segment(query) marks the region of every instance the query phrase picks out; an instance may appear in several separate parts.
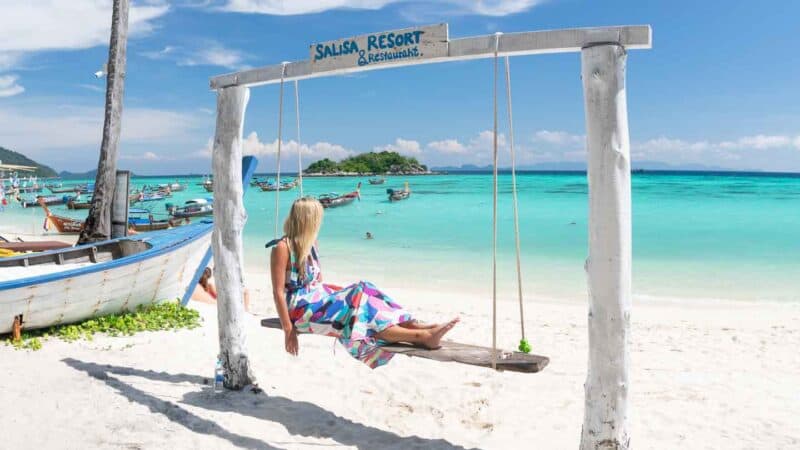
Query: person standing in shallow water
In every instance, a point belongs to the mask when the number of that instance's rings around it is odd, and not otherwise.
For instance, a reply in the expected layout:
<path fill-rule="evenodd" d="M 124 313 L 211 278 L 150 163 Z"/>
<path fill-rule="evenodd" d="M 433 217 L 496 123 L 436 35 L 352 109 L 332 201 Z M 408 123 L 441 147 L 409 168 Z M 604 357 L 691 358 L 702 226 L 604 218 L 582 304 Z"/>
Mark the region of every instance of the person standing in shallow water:
<path fill-rule="evenodd" d="M 307 332 L 336 337 L 352 356 L 373 368 L 386 364 L 394 354 L 380 349 L 382 344 L 404 342 L 432 349 L 439 348 L 442 337 L 458 323 L 458 318 L 442 324 L 424 324 L 414 319 L 411 314 L 368 281 L 361 281 L 346 287 L 341 287 L 323 282 L 316 242 L 322 221 L 323 211 L 322 205 L 314 198 L 304 197 L 295 201 L 284 224 L 285 236 L 278 240 L 271 253 L 271 274 L 274 300 L 285 336 L 285 350 L 294 356 L 299 353 L 298 332 Z"/>

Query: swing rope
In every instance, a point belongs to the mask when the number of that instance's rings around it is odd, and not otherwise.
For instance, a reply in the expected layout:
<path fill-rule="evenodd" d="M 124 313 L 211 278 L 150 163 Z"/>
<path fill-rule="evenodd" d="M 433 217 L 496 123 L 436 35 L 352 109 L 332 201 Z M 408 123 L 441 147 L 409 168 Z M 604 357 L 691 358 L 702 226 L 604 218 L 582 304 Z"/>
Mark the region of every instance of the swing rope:
<path fill-rule="evenodd" d="M 298 158 L 298 169 L 299 197 L 303 197 L 303 177 L 302 156 L 302 152 L 300 128 L 300 121 L 299 98 L 299 85 L 298 80 L 294 80 L 295 94 L 296 125 L 297 136 Z"/>
<path fill-rule="evenodd" d="M 495 33 L 494 63 L 493 102 L 493 199 L 492 222 L 492 343 L 491 366 L 493 370 L 497 370 L 497 215 L 498 203 L 497 199 L 498 195 L 498 100 L 497 89 L 498 67 L 498 57 L 500 33 Z"/>
<path fill-rule="evenodd" d="M 282 138 L 283 107 L 284 87 L 284 80 L 286 71 L 286 67 L 288 63 L 284 62 L 282 66 L 280 85 L 279 102 L 277 142 L 277 165 L 275 198 L 275 214 L 274 237 L 278 239 L 279 223 L 279 196 L 280 192 L 281 160 Z"/>
<path fill-rule="evenodd" d="M 530 344 L 526 341 L 525 331 L 524 310 L 521 263 L 521 250 L 519 225 L 518 202 L 515 160 L 515 153 L 511 89 L 510 66 L 509 57 L 505 56 L 505 63 L 506 90 L 507 98 L 507 110 L 509 125 L 509 137 L 511 166 L 513 214 L 516 252 L 516 259 L 517 281 L 520 322 L 521 338 L 518 349 L 525 353 L 529 353 L 531 349 Z"/>
<path fill-rule="evenodd" d="M 496 370 L 497 310 L 497 236 L 498 182 L 498 92 L 497 88 L 499 59 L 499 44 L 501 33 L 495 33 L 494 65 L 493 132 L 493 196 L 492 281 L 492 368 Z M 513 121 L 510 69 L 509 57 L 505 55 L 505 72 L 507 111 L 509 123 L 509 140 L 510 148 L 513 215 L 515 238 L 517 286 L 520 319 L 521 339 L 518 347 L 519 351 L 526 353 L 531 352 L 531 347 L 526 338 L 524 324 L 524 306 L 522 284 L 521 257 L 516 169 Z"/>

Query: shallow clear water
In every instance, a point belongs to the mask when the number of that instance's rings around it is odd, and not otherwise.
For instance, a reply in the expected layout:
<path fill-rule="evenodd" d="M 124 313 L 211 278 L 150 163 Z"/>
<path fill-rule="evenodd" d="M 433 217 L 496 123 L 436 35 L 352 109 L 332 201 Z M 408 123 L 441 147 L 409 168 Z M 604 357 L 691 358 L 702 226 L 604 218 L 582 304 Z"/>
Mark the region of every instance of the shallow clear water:
<path fill-rule="evenodd" d="M 644 173 L 633 176 L 633 211 L 634 295 L 639 299 L 668 298 L 800 301 L 800 176 Z M 355 276 L 388 286 L 421 287 L 436 291 L 452 289 L 491 294 L 491 174 L 408 177 L 413 194 L 409 200 L 389 204 L 385 192 L 387 187 L 400 187 L 406 178 L 390 177 L 385 185 L 368 185 L 365 178 L 305 178 L 305 194 L 352 191 L 359 180 L 364 182 L 361 201 L 341 208 L 327 210 L 319 243 L 328 278 L 347 283 L 340 275 Z M 586 289 L 583 266 L 587 253 L 587 182 L 584 174 L 523 173 L 518 176 L 523 273 L 526 293 L 532 297 L 585 298 Z M 244 200 L 250 217 L 245 229 L 246 269 L 266 272 L 268 258 L 263 244 L 272 238 L 275 193 L 250 190 Z M 516 289 L 510 175 L 500 176 L 499 269 L 501 295 L 511 300 Z M 44 214 L 37 208 L 24 210 L 13 204 L 0 214 L 0 230 L 9 223 L 22 224 L 30 230 L 40 230 Z M 207 195 L 199 184 L 201 178 L 182 178 L 190 187 L 167 201 L 174 203 Z M 281 210 L 284 215 L 298 191 L 280 192 Z M 134 185 L 164 183 L 175 178 L 134 178 Z M 146 205 L 158 213 L 164 211 L 164 201 Z M 56 207 L 57 213 L 78 216 L 87 214 Z M 372 240 L 363 239 L 367 230 L 376 237 Z"/>

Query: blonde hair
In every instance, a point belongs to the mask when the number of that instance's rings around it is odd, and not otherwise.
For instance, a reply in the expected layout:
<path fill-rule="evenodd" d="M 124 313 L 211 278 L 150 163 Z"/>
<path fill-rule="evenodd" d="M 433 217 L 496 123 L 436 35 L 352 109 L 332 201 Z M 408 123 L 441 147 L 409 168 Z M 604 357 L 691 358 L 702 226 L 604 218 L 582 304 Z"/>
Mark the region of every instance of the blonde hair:
<path fill-rule="evenodd" d="M 291 252 L 295 255 L 295 259 L 301 278 L 305 278 L 306 261 L 317 238 L 318 233 L 321 226 L 323 214 L 323 208 L 320 202 L 312 197 L 302 197 L 293 202 L 289 215 L 285 221 L 283 228 L 285 236 L 287 237 Z"/>

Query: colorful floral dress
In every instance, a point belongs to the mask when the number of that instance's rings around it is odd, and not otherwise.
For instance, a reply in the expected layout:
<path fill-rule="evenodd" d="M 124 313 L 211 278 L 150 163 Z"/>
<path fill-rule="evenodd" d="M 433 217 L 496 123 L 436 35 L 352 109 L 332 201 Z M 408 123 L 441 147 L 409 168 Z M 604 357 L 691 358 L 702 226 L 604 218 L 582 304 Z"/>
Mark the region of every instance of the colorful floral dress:
<path fill-rule="evenodd" d="M 298 331 L 336 337 L 349 353 L 372 368 L 386 364 L 394 355 L 379 348 L 385 342 L 375 339 L 375 335 L 392 326 L 412 320 L 411 314 L 394 302 L 370 282 L 363 281 L 344 287 L 323 283 L 317 250 L 313 246 L 306 262 L 305 277 L 301 280 L 293 255 L 291 255 L 291 271 L 287 273 L 286 296 L 290 318 Z"/>

